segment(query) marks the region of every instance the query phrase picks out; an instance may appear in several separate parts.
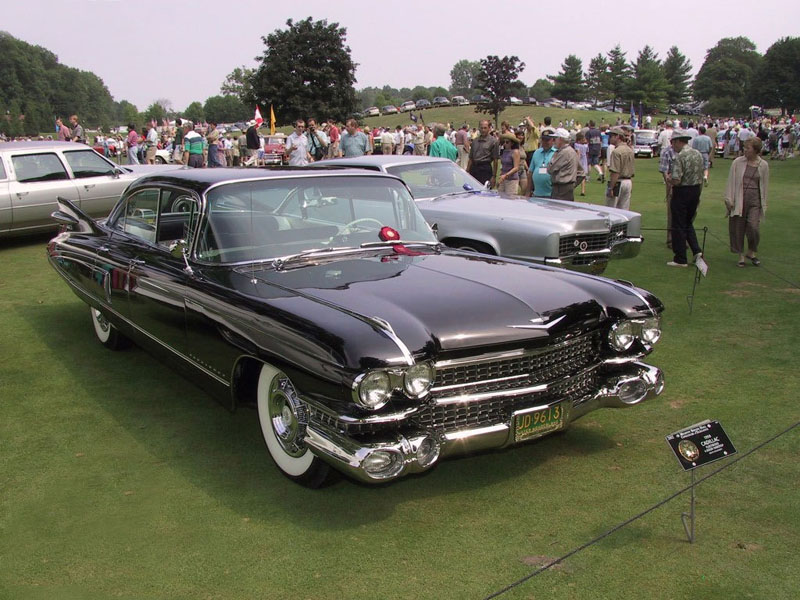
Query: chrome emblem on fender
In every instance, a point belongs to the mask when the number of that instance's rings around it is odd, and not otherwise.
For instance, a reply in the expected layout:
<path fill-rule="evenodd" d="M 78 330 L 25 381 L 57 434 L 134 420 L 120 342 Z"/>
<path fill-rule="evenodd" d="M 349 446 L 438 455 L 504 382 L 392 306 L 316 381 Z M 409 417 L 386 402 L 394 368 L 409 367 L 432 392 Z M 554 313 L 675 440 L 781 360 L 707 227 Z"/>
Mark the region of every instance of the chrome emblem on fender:
<path fill-rule="evenodd" d="M 544 322 L 548 319 L 545 317 L 538 317 L 530 320 L 531 325 L 509 325 L 508 328 L 533 329 L 537 329 L 539 330 L 544 329 L 546 330 L 558 323 L 565 318 L 566 315 L 562 315 L 562 316 L 548 323 Z"/>

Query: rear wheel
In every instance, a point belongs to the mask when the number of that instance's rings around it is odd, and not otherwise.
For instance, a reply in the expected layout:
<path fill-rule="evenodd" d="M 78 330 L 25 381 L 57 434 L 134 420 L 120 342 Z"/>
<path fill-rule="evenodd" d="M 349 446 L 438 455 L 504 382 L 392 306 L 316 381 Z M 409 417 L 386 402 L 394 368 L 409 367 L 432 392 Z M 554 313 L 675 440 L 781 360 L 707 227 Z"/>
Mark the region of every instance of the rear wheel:
<path fill-rule="evenodd" d="M 158 164 L 162 165 L 167 164 L 167 162 L 164 158 L 160 156 L 156 156 L 155 159 L 155 163 Z"/>
<path fill-rule="evenodd" d="M 92 320 L 94 331 L 98 341 L 106 347 L 112 350 L 119 350 L 130 346 L 130 340 L 123 335 L 118 330 L 106 317 L 101 311 L 93 307 L 89 307 Z"/>
<path fill-rule="evenodd" d="M 283 474 L 294 481 L 310 488 L 316 488 L 323 484 L 329 473 L 330 467 L 310 451 L 304 442 L 308 420 L 308 411 L 306 406 L 300 399 L 287 375 L 270 365 L 264 364 L 259 377 L 257 391 L 257 407 L 263 437 L 271 457 Z"/>

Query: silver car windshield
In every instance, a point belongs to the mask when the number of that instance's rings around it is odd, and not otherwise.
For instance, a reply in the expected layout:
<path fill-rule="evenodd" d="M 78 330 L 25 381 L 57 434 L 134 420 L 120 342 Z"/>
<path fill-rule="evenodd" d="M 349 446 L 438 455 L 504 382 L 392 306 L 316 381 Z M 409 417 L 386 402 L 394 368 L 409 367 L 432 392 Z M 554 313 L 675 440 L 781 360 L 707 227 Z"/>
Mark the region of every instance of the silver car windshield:
<path fill-rule="evenodd" d="M 207 210 L 197 242 L 196 255 L 199 260 L 220 263 L 236 263 L 269 260 L 311 251 L 332 248 L 359 248 L 362 244 L 380 241 L 379 232 L 385 226 L 395 229 L 404 243 L 436 243 L 436 239 L 405 187 L 399 182 L 390 178 L 349 176 L 314 176 L 232 182 L 214 188 L 207 193 Z"/>
<path fill-rule="evenodd" d="M 388 167 L 387 172 L 400 177 L 410 188 L 414 198 L 418 200 L 432 198 L 437 196 L 459 192 L 482 189 L 483 185 L 465 171 L 450 161 L 435 161 L 416 164 L 399 165 Z"/>

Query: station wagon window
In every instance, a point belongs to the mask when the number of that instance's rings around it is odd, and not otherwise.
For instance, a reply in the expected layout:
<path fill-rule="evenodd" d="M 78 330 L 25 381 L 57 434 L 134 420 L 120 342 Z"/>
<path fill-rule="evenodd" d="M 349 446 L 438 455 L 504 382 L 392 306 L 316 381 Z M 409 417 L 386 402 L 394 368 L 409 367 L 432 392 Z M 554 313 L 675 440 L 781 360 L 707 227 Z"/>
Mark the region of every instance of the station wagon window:
<path fill-rule="evenodd" d="M 100 156 L 93 149 L 69 151 L 63 153 L 76 179 L 113 174 L 115 168 Z"/>
<path fill-rule="evenodd" d="M 62 163 L 55 153 L 42 153 L 40 154 L 24 154 L 12 156 L 12 162 L 17 181 L 23 183 L 60 180 L 70 179 Z"/>
<path fill-rule="evenodd" d="M 153 188 L 137 192 L 127 198 L 122 206 L 117 209 L 110 227 L 129 234 L 150 243 L 156 243 L 166 247 L 179 240 L 185 240 L 190 243 L 199 213 L 197 199 L 188 191 L 170 188 L 158 189 Z"/>
<path fill-rule="evenodd" d="M 5 167 L 4 167 L 2 158 L 0 158 L 0 180 L 6 179 L 7 175 L 6 177 Z"/>

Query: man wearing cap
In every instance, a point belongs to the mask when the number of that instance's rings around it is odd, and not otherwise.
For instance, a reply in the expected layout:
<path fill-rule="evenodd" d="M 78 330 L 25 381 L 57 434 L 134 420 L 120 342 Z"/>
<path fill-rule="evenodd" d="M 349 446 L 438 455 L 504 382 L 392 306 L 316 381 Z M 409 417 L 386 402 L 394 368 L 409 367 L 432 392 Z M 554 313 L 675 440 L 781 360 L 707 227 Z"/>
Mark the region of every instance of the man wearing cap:
<path fill-rule="evenodd" d="M 693 224 L 699 203 L 703 180 L 703 160 L 700 152 L 690 146 L 691 134 L 682 130 L 674 130 L 670 144 L 677 155 L 672 166 L 672 197 L 671 201 L 672 223 L 672 246 L 674 258 L 666 264 L 673 267 L 687 267 L 686 247 L 687 243 L 695 256 L 695 262 L 702 255 Z"/>
<path fill-rule="evenodd" d="M 256 161 L 257 155 L 260 148 L 260 141 L 258 131 L 256 127 L 256 121 L 251 119 L 248 123 L 248 128 L 245 134 L 247 150 L 247 159 L 246 164 L 250 165 Z"/>
<path fill-rule="evenodd" d="M 606 206 L 613 207 L 629 210 L 631 197 L 632 184 L 631 180 L 634 175 L 634 153 L 632 149 L 626 142 L 626 133 L 622 127 L 616 126 L 610 129 L 609 134 L 610 138 L 609 142 L 614 145 L 614 149 L 611 153 L 608 166 L 609 175 L 609 182 L 606 194 Z"/>
<path fill-rule="evenodd" d="M 553 147 L 555 130 L 551 127 L 544 127 L 540 133 L 540 146 L 531 156 L 528 170 L 526 194 L 536 197 L 550 198 L 552 192 L 552 184 L 548 166 L 555 154 L 557 150 Z"/>
<path fill-rule="evenodd" d="M 547 169 L 550 176 L 552 187 L 551 198 L 574 201 L 574 190 L 577 179 L 579 167 L 579 160 L 577 152 L 569 145 L 570 134 L 566 129 L 558 128 L 554 133 L 556 153 L 549 162 Z"/>
<path fill-rule="evenodd" d="M 488 181 L 490 188 L 494 188 L 495 184 L 495 177 L 499 155 L 499 146 L 498 139 L 490 134 L 490 125 L 489 121 L 484 119 L 480 121 L 479 125 L 480 133 L 472 142 L 470 147 L 467 171 L 481 183 Z"/>
<path fill-rule="evenodd" d="M 455 162 L 458 157 L 458 149 L 447 138 L 445 134 L 445 125 L 437 123 L 433 127 L 434 140 L 429 147 L 429 156 L 436 157 L 441 157 L 448 158 Z"/>

